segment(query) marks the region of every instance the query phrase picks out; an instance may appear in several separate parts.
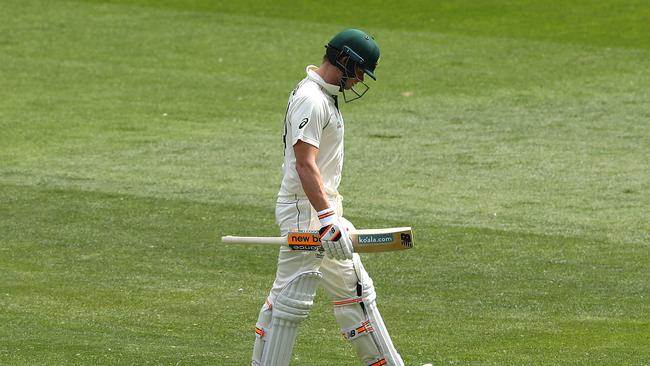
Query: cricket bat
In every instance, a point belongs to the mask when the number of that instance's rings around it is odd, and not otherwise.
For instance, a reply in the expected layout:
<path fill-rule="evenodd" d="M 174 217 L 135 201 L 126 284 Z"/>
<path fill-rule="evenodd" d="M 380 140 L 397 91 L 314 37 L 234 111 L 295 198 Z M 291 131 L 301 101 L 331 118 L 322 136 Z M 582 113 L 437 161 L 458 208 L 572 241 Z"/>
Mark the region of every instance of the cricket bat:
<path fill-rule="evenodd" d="M 354 230 L 349 232 L 352 242 L 354 251 L 358 253 L 365 253 L 391 251 L 409 249 L 413 247 L 413 237 L 411 227 L 397 227 L 395 228 L 369 229 Z M 275 237 L 223 236 L 221 239 L 224 244 L 245 244 L 288 245 L 292 250 L 311 251 L 323 251 L 320 241 L 320 237 L 318 231 L 302 231 L 300 232 L 290 232 L 287 236 Z"/>

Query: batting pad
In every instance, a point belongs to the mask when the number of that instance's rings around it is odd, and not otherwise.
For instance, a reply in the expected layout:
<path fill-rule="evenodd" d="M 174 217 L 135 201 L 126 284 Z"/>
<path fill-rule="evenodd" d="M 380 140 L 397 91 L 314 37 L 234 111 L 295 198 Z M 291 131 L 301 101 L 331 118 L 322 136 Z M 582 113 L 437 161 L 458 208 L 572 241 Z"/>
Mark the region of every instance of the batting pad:
<path fill-rule="evenodd" d="M 276 298 L 273 304 L 272 315 L 268 338 L 264 345 L 264 349 L 261 361 L 261 366 L 288 366 L 291 360 L 293 348 L 298 331 L 298 327 L 301 322 L 306 319 L 312 306 L 317 287 L 322 279 L 322 275 L 319 271 L 303 272 L 295 278 L 284 287 Z"/>
<path fill-rule="evenodd" d="M 361 291 L 361 295 L 359 300 L 359 304 L 345 307 L 349 309 L 340 312 L 345 312 L 347 316 L 341 316 L 341 318 L 347 318 L 353 321 L 360 321 L 360 323 L 352 323 L 347 326 L 357 327 L 354 331 L 355 334 L 351 333 L 351 328 L 342 328 L 342 332 L 348 332 L 348 336 L 359 356 L 370 353 L 377 349 L 386 361 L 386 365 L 393 366 L 404 366 L 404 362 L 394 346 L 382 317 L 376 304 L 376 294 L 373 282 L 367 273 L 357 253 L 353 257 L 355 270 L 358 278 Z M 373 345 L 369 345 L 368 338 L 372 339 Z M 348 313 L 351 311 L 357 312 L 356 316 Z M 367 335 L 368 337 L 358 335 Z"/>

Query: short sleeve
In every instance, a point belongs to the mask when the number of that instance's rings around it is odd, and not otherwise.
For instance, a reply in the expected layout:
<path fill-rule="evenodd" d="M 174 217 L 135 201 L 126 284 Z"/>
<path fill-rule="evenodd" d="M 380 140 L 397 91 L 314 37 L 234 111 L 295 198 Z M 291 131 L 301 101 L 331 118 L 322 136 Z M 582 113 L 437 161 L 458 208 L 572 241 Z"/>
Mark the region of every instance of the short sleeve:
<path fill-rule="evenodd" d="M 322 101 L 312 98 L 305 97 L 295 100 L 292 110 L 288 115 L 293 137 L 291 143 L 293 147 L 299 140 L 303 141 L 318 148 L 320 144 L 321 135 L 324 127 L 327 123 L 327 116 L 326 109 Z"/>

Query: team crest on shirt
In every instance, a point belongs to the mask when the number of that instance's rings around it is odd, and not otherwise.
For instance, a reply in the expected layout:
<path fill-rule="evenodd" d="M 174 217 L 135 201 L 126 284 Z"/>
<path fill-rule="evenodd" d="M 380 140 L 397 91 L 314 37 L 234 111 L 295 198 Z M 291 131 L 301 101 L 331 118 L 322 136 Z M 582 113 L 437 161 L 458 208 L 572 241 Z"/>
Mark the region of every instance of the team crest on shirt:
<path fill-rule="evenodd" d="M 329 121 L 332 125 L 332 126 L 336 126 L 336 129 L 342 129 L 344 126 L 343 118 L 342 118 L 341 114 L 336 112 L 337 111 L 331 111 Z"/>
<path fill-rule="evenodd" d="M 343 120 L 340 115 L 333 114 L 336 121 L 336 127 L 337 129 L 341 129 L 343 126 Z"/>

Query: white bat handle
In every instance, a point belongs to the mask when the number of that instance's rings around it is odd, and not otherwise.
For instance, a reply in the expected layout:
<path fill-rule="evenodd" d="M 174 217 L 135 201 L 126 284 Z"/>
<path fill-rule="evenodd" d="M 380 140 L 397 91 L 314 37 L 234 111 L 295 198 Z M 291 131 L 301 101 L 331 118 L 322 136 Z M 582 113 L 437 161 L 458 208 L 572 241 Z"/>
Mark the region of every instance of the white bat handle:
<path fill-rule="evenodd" d="M 223 243 L 232 244 L 259 244 L 278 245 L 287 244 L 287 237 L 256 237 L 234 236 L 222 236 L 221 239 Z"/>

